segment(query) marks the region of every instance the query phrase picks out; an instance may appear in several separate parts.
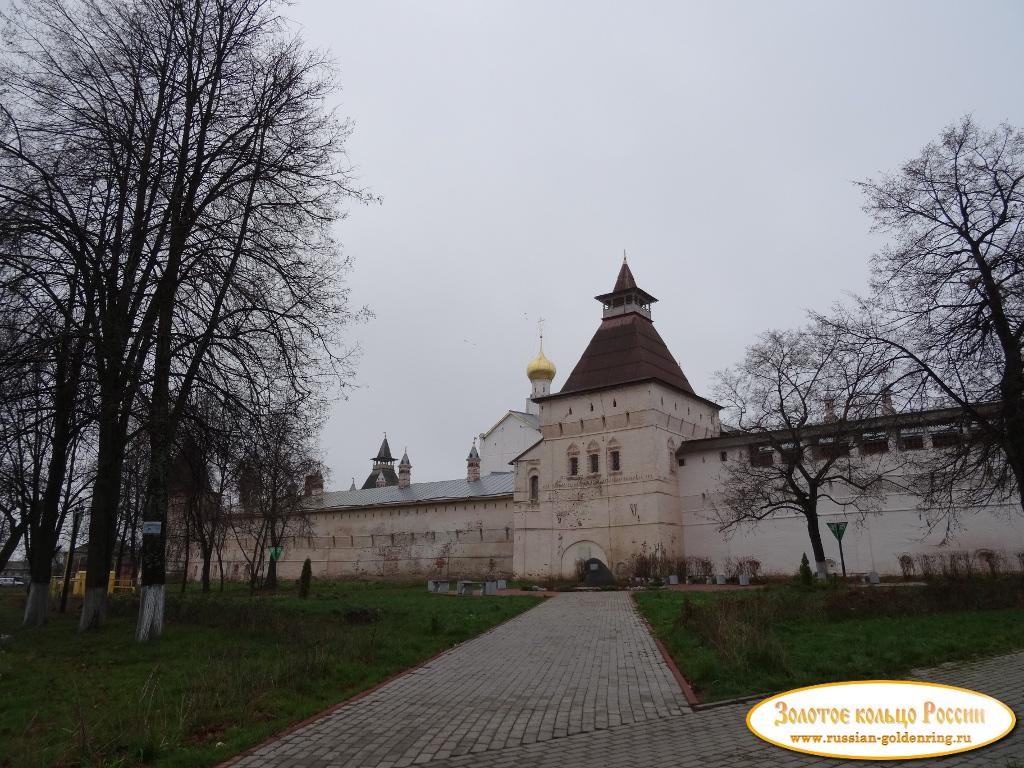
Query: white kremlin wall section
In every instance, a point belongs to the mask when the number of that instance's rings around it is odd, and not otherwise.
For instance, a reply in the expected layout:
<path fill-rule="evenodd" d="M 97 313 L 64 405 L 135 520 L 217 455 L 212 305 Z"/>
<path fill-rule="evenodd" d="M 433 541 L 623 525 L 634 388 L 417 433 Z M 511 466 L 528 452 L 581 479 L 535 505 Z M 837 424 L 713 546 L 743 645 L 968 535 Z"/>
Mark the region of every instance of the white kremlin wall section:
<path fill-rule="evenodd" d="M 460 500 L 456 502 L 327 510 L 309 514 L 310 536 L 287 537 L 278 567 L 279 578 L 298 579 L 305 558 L 310 558 L 313 578 L 442 578 L 462 576 L 507 576 L 511 574 L 512 556 L 512 499 L 509 495 L 478 500 Z M 225 576 L 230 580 L 247 580 L 247 566 L 229 532 L 225 548 Z M 190 576 L 197 579 L 200 565 L 193 560 Z"/>
<path fill-rule="evenodd" d="M 834 571 L 840 573 L 841 561 L 838 543 L 826 523 L 848 521 L 843 540 L 843 551 L 848 575 L 866 574 L 897 575 L 901 573 L 898 559 L 901 554 L 940 554 L 963 550 L 973 556 L 980 549 L 989 549 L 1005 555 L 1005 568 L 1016 570 L 1022 567 L 1016 554 L 1024 550 L 1024 520 L 1019 503 L 992 504 L 984 508 L 964 510 L 959 516 L 961 529 L 951 531 L 949 542 L 942 543 L 947 533 L 944 521 L 929 533 L 926 511 L 918 508 L 918 497 L 891 493 L 883 499 L 879 511 L 862 515 L 852 510 L 845 512 L 831 501 L 822 502 L 819 512 L 820 530 L 826 557 L 834 562 Z M 761 562 L 762 574 L 796 574 L 803 552 L 813 561 L 806 519 L 800 514 L 780 514 L 757 524 L 743 523 L 729 535 L 721 533 L 714 506 L 720 502 L 718 479 L 723 467 L 718 447 L 704 452 L 686 453 L 684 466 L 678 468 L 684 547 L 687 556 L 707 557 L 714 562 L 716 573 L 724 573 L 729 560 L 753 558 Z M 746 447 L 732 447 L 728 452 L 729 460 Z"/>

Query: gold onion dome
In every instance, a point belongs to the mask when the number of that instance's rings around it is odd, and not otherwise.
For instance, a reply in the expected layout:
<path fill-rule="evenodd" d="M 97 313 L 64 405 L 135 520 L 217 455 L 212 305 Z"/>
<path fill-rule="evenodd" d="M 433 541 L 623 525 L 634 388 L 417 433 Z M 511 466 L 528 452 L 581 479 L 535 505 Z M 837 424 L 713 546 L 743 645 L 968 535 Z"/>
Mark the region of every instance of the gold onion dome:
<path fill-rule="evenodd" d="M 556 368 L 553 362 L 544 355 L 543 348 L 543 342 L 541 338 L 540 349 L 538 355 L 527 365 L 527 376 L 531 381 L 540 380 L 553 380 L 556 373 Z"/>

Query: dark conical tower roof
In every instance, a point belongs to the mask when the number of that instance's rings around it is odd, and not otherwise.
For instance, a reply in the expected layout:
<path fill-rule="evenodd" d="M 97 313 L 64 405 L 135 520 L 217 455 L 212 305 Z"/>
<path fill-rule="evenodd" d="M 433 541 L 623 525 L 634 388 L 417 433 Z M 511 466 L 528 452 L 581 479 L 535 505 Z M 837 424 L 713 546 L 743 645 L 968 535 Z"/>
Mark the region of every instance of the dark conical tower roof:
<path fill-rule="evenodd" d="M 395 460 L 391 453 L 387 438 L 386 433 L 378 452 L 377 456 L 371 458 L 372 460 L 379 463 L 388 462 L 394 462 Z"/>
<path fill-rule="evenodd" d="M 649 306 L 658 300 L 639 287 L 628 265 L 624 259 L 612 292 L 594 297 L 604 305 L 604 314 L 601 324 L 578 362 L 558 394 L 567 394 L 649 380 L 655 380 L 688 394 L 695 394 L 685 375 L 653 324 Z"/>
<path fill-rule="evenodd" d="M 621 267 L 614 287 L 613 292 L 632 290 L 636 289 L 637 285 L 625 257 Z"/>

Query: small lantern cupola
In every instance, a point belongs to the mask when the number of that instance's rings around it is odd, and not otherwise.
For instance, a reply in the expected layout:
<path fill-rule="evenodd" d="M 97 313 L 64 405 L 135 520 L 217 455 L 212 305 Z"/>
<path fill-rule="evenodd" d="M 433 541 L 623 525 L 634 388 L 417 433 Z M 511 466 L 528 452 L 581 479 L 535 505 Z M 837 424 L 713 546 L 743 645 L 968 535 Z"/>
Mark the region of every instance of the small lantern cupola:
<path fill-rule="evenodd" d="M 657 299 L 637 286 L 624 254 L 622 265 L 612 292 L 594 297 L 604 305 L 603 318 L 608 318 L 631 313 L 636 313 L 651 321 L 651 306 Z"/>

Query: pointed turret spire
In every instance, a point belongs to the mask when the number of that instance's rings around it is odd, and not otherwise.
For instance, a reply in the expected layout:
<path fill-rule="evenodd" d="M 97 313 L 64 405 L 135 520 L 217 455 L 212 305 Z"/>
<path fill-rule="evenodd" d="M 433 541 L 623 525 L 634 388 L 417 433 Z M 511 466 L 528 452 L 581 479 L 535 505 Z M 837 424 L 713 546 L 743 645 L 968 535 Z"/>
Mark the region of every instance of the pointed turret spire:
<path fill-rule="evenodd" d="M 385 431 L 383 440 L 377 454 L 373 459 L 376 463 L 394 463 L 395 459 L 391 454 L 386 433 Z"/>
<path fill-rule="evenodd" d="M 398 479 L 399 477 L 398 487 L 403 488 L 409 487 L 411 483 L 411 463 L 408 456 L 407 448 L 406 448 L 399 464 Z"/>
<path fill-rule="evenodd" d="M 398 478 L 394 470 L 394 464 L 395 460 L 391 453 L 386 433 L 376 456 L 372 458 L 373 463 L 373 469 L 361 488 L 368 489 L 376 487 L 393 486 L 398 484 Z"/>
<path fill-rule="evenodd" d="M 478 481 L 480 478 L 480 465 L 481 461 L 479 453 L 476 446 L 476 438 L 474 438 L 471 450 L 467 458 L 467 480 L 470 482 Z"/>
<path fill-rule="evenodd" d="M 357 488 L 354 481 L 354 476 L 351 481 L 351 485 L 350 486 L 349 491 L 353 491 L 357 490 Z"/>
<path fill-rule="evenodd" d="M 648 380 L 657 380 L 685 393 L 693 394 L 693 390 L 675 359 L 654 327 L 651 315 L 651 305 L 658 300 L 638 286 L 624 255 L 612 292 L 594 297 L 603 304 L 602 322 L 587 348 L 558 393 L 565 394 Z"/>

